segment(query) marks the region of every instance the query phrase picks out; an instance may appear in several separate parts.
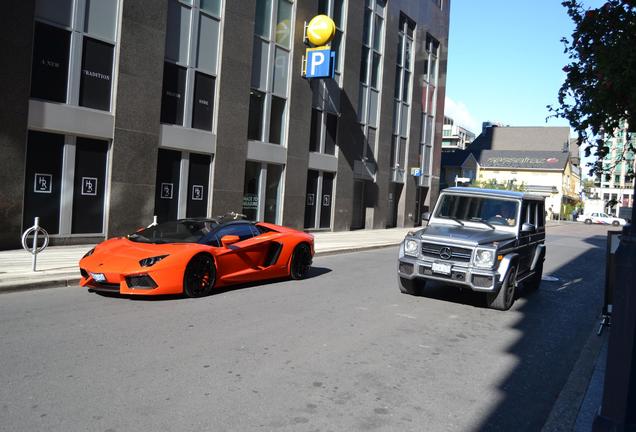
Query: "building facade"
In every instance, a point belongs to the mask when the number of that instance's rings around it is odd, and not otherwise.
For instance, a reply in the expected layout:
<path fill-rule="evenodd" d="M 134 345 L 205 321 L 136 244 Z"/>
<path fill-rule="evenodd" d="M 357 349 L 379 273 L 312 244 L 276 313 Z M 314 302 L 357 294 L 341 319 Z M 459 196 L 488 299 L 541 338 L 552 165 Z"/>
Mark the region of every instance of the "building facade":
<path fill-rule="evenodd" d="M 250 218 L 306 229 L 344 230 L 418 225 L 422 212 L 435 201 L 438 191 L 450 0 L 65 0 L 57 2 L 35 0 L 10 3 L 1 19 L 5 76 L 0 88 L 11 108 L 0 113 L 1 141 L 4 156 L 1 169 L 0 212 L 4 229 L 0 236 L 0 248 L 16 247 L 22 231 L 31 225 L 36 215 L 56 244 L 87 242 L 124 234 L 150 223 L 155 215 L 160 220 L 217 215 L 230 211 L 242 212 Z M 336 23 L 336 36 L 330 45 L 336 53 L 333 79 L 307 79 L 302 76 L 305 23 L 320 13 L 329 15 Z"/>

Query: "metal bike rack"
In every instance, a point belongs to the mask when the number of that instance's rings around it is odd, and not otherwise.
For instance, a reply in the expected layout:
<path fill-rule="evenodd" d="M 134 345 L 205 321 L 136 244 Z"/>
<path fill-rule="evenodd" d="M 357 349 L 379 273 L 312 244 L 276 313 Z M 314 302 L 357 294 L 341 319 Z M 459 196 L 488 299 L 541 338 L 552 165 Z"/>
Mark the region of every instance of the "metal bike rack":
<path fill-rule="evenodd" d="M 24 249 L 28 252 L 32 254 L 32 271 L 36 272 L 37 254 L 41 252 L 48 246 L 49 240 L 49 235 L 47 231 L 43 228 L 39 226 L 39 217 L 35 217 L 34 225 L 26 230 L 22 235 L 21 242 Z M 33 244 L 30 248 L 27 243 L 29 235 L 33 235 Z M 38 247 L 38 237 L 39 235 L 43 237 L 43 242 L 42 246 Z"/>

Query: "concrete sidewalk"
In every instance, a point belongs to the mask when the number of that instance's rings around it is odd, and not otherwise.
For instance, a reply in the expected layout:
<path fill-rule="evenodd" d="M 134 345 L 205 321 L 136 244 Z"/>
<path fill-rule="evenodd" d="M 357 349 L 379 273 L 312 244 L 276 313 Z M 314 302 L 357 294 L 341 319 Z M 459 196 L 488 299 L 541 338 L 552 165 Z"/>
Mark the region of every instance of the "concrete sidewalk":
<path fill-rule="evenodd" d="M 32 272 L 32 255 L 22 249 L 16 250 L 0 251 L 0 292 L 74 285 L 80 280 L 78 262 L 84 254 L 95 245 L 90 244 L 69 246 L 50 246 L 37 256 L 37 272 Z M 318 232 L 312 233 L 315 238 L 315 247 L 316 255 L 350 252 L 381 247 L 393 246 L 399 244 L 407 232 L 414 228 L 394 228 L 390 229 L 366 230 L 335 232 Z"/>

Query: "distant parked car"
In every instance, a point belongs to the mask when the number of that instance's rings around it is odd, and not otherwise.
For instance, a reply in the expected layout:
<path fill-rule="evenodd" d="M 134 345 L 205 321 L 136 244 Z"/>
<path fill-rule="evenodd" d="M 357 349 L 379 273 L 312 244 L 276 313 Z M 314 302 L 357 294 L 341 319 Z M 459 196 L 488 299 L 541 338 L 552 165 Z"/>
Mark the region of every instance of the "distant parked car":
<path fill-rule="evenodd" d="M 624 226 L 627 222 L 625 219 L 611 216 L 604 213 L 599 212 L 595 212 L 587 215 L 580 215 L 577 220 L 585 223 L 586 224 L 600 224 L 618 226 Z"/>

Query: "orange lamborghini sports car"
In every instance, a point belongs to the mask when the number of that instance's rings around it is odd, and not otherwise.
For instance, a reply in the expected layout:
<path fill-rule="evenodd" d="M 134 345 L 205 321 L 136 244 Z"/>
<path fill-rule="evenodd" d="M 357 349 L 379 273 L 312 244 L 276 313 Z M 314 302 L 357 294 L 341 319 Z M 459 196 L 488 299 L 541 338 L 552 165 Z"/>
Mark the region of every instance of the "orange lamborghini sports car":
<path fill-rule="evenodd" d="M 233 284 L 288 277 L 300 279 L 306 276 L 310 268 L 314 251 L 313 235 L 278 225 L 238 220 L 233 216 L 207 219 L 185 219 L 163 223 L 140 230 L 125 237 L 109 239 L 89 251 L 79 262 L 81 277 L 80 285 L 99 291 L 138 295 L 184 294 L 190 297 L 200 297 L 210 294 L 214 289 Z"/>

